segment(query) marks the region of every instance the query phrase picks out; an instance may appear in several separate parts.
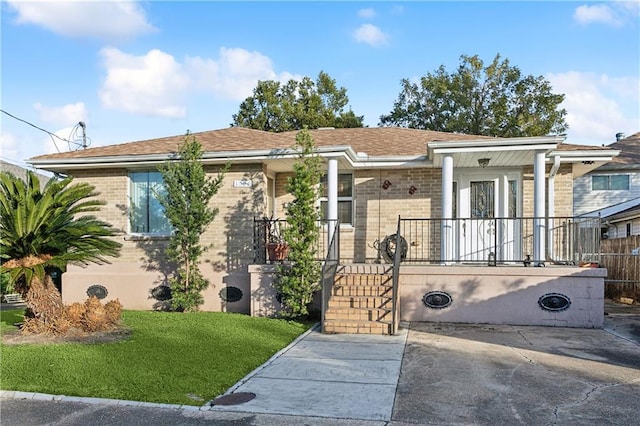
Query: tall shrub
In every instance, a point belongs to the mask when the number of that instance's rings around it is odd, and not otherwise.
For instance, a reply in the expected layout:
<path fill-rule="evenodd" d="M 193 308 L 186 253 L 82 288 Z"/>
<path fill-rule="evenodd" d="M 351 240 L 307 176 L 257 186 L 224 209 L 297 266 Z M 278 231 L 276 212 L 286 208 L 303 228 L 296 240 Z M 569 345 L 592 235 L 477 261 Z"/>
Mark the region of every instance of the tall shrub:
<path fill-rule="evenodd" d="M 286 216 L 288 225 L 283 231 L 283 237 L 290 247 L 288 261 L 278 265 L 275 276 L 274 285 L 281 297 L 283 308 L 281 315 L 285 317 L 295 318 L 307 316 L 314 292 L 320 290 L 320 265 L 314 258 L 318 238 L 317 223 L 318 218 L 317 203 L 319 192 L 319 185 L 322 172 L 322 161 L 316 152 L 314 140 L 306 129 L 299 132 L 296 137 L 296 148 L 298 152 L 298 159 L 293 167 L 294 173 L 288 180 L 286 189 L 295 199 L 286 206 Z"/>
<path fill-rule="evenodd" d="M 202 274 L 199 267 L 200 259 L 205 249 L 200 243 L 201 236 L 218 213 L 218 209 L 210 206 L 210 201 L 218 191 L 229 168 L 228 163 L 215 177 L 207 177 L 202 162 L 202 145 L 188 131 L 180 148 L 176 160 L 165 163 L 160 169 L 164 183 L 165 191 L 157 196 L 172 227 L 173 232 L 166 250 L 167 257 L 178 266 L 169 281 L 172 297 L 171 302 L 172 308 L 177 311 L 195 311 L 203 301 L 202 291 L 208 287 L 209 283 Z"/>

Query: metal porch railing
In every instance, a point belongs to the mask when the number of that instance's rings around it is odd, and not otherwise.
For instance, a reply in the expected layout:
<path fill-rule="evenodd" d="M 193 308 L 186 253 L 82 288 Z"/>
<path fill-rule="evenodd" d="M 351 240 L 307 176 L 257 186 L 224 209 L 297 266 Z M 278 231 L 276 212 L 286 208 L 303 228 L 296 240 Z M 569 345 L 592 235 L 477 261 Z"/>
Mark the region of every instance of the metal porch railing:
<path fill-rule="evenodd" d="M 254 264 L 263 264 L 272 263 L 276 260 L 270 260 L 268 255 L 267 244 L 273 241 L 281 241 L 282 233 L 289 225 L 286 219 L 265 218 L 258 218 L 254 217 L 253 226 L 253 236 Z M 315 255 L 315 259 L 319 261 L 324 261 L 331 241 L 331 237 L 328 232 L 328 225 L 331 221 L 336 223 L 335 229 L 339 228 L 338 221 L 321 220 L 317 222 L 318 237 L 316 247 L 314 247 Z"/>
<path fill-rule="evenodd" d="M 516 263 L 522 263 L 526 266 L 531 263 L 560 264 L 571 265 L 583 262 L 600 262 L 600 218 L 562 217 L 547 217 L 543 218 L 521 217 L 519 218 L 484 218 L 428 219 L 400 218 L 400 233 L 404 241 L 399 242 L 407 249 L 403 261 L 421 264 L 474 263 L 486 265 Z M 544 259 L 534 259 L 534 226 L 540 226 L 544 235 Z M 443 238 L 446 242 L 447 252 L 443 254 Z"/>
<path fill-rule="evenodd" d="M 339 265 L 340 255 L 340 234 L 339 221 L 336 221 L 334 231 L 331 237 L 328 250 L 322 267 L 322 279 L 321 283 L 322 287 L 322 320 L 321 322 L 324 333 L 325 315 L 328 309 L 328 305 L 330 297 L 331 296 L 337 270 Z"/>

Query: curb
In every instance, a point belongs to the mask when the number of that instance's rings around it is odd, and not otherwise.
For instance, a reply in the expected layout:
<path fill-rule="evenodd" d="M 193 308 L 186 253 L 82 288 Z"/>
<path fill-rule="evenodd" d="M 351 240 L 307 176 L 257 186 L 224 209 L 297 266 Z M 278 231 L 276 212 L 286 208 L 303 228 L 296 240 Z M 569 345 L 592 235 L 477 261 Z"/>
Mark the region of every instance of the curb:
<path fill-rule="evenodd" d="M 172 404 L 155 403 L 138 401 L 91 397 L 83 397 L 47 394 L 34 392 L 12 391 L 0 390 L 0 398 L 5 399 L 21 399 L 45 401 L 53 401 L 76 402 L 91 404 L 113 405 L 122 406 L 144 407 L 191 411 L 202 411 L 199 406 Z"/>

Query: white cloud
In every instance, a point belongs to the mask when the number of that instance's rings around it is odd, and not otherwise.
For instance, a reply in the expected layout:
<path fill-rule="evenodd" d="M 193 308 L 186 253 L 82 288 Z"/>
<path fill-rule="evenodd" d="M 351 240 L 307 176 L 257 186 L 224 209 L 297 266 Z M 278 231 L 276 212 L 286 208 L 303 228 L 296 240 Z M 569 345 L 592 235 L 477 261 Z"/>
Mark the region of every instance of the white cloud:
<path fill-rule="evenodd" d="M 184 105 L 185 93 L 189 86 L 189 80 L 182 67 L 172 56 L 159 50 L 155 49 L 142 56 L 129 55 L 115 48 L 104 48 L 100 52 L 107 74 L 99 93 L 100 99 L 105 107 L 137 114 L 162 116 L 172 118 L 183 118 L 186 114 L 186 109 Z"/>
<path fill-rule="evenodd" d="M 104 39 L 121 39 L 156 31 L 155 27 L 148 22 L 144 11 L 140 5 L 132 1 L 127 0 L 119 1 L 84 1 L 80 0 L 64 1 L 27 1 L 9 0 L 10 7 L 17 13 L 16 23 L 21 24 L 34 24 L 45 28 L 55 33 L 70 37 L 94 37 Z"/>
<path fill-rule="evenodd" d="M 375 47 L 386 45 L 388 41 L 388 37 L 381 29 L 374 25 L 370 24 L 364 24 L 354 31 L 353 36 L 356 41 L 360 43 L 365 43 Z"/>
<path fill-rule="evenodd" d="M 561 106 L 567 110 L 566 120 L 569 125 L 568 138 L 568 143 L 605 144 L 612 142 L 616 133 L 620 132 L 631 134 L 640 130 L 640 112 L 638 104 L 640 81 L 637 77 L 618 77 L 614 78 L 604 75 L 571 71 L 570 72 L 546 75 L 556 93 L 565 93 L 565 100 Z"/>
<path fill-rule="evenodd" d="M 616 2 L 605 3 L 590 5 L 582 5 L 576 8 L 574 12 L 574 19 L 579 23 L 583 25 L 588 25 L 592 23 L 600 23 L 618 27 L 638 18 L 640 7 L 639 1 L 618 1 Z"/>
<path fill-rule="evenodd" d="M 274 80 L 283 82 L 302 77 L 288 73 L 276 73 L 270 58 L 258 52 L 252 52 L 239 48 L 220 48 L 218 58 L 186 57 L 182 64 L 171 55 L 156 49 L 140 56 L 131 55 L 114 48 L 105 48 L 100 52 L 107 75 L 98 93 L 104 107 L 138 114 L 174 118 L 182 118 L 187 115 L 186 100 L 193 93 L 201 94 L 206 91 L 221 99 L 242 100 L 251 95 L 259 80 Z"/>
<path fill-rule="evenodd" d="M 270 58 L 258 52 L 252 52 L 239 48 L 224 48 L 219 49 L 219 56 L 217 60 L 198 57 L 188 57 L 185 62 L 185 66 L 196 88 L 202 88 L 210 90 L 219 97 L 232 100 L 242 100 L 251 94 L 259 80 L 274 80 L 283 82 L 296 77 L 288 73 L 277 75 L 273 69 L 273 65 Z"/>
<path fill-rule="evenodd" d="M 38 103 L 34 104 L 34 109 L 40 113 L 40 119 L 46 122 L 66 126 L 74 125 L 81 121 L 86 121 L 88 114 L 84 102 L 77 102 L 73 104 L 69 104 L 59 107 L 49 107 Z"/>
<path fill-rule="evenodd" d="M 14 161 L 18 160 L 20 150 L 18 146 L 17 139 L 14 135 L 6 133 L 2 133 L 0 136 L 0 155 L 5 159 L 14 160 Z"/>
<path fill-rule="evenodd" d="M 358 17 L 362 18 L 369 19 L 373 18 L 375 15 L 375 10 L 372 8 L 367 8 L 363 9 L 359 9 L 357 13 Z"/>

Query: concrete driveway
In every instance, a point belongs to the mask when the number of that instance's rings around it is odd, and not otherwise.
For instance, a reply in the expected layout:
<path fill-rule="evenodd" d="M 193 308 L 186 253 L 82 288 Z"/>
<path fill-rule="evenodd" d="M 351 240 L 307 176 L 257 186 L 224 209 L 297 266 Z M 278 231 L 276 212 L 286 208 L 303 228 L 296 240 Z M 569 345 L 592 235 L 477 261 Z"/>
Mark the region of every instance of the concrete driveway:
<path fill-rule="evenodd" d="M 640 407 L 640 347 L 637 341 L 632 341 L 604 330 L 593 330 L 558 328 L 412 323 L 404 356 L 392 419 L 396 422 L 427 424 L 528 424 L 586 424 L 599 425 L 606 424 L 625 425 L 638 424 L 638 411 Z M 609 325 L 617 324 L 614 318 Z"/>
<path fill-rule="evenodd" d="M 606 317 L 604 330 L 537 327 L 412 323 L 397 337 L 308 334 L 234 386 L 230 392 L 253 392 L 257 397 L 248 403 L 232 406 L 183 407 L 139 404 L 132 402 L 62 398 L 43 395 L 12 395 L 6 391 L 1 402 L 2 425 L 43 424 L 63 425 L 82 424 L 121 425 L 138 424 L 213 424 L 236 425 L 300 424 L 317 425 L 407 425 L 411 424 L 468 425 L 524 424 L 637 425 L 640 408 L 640 312 L 611 313 Z"/>

